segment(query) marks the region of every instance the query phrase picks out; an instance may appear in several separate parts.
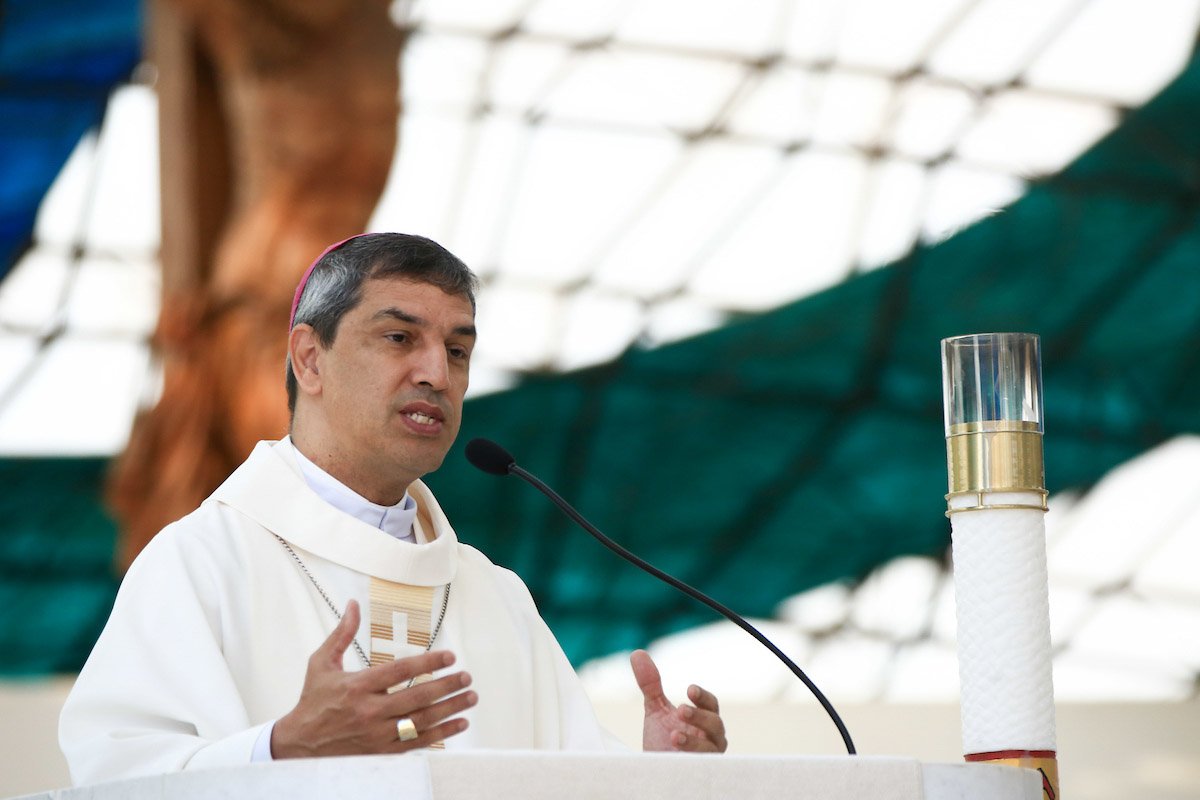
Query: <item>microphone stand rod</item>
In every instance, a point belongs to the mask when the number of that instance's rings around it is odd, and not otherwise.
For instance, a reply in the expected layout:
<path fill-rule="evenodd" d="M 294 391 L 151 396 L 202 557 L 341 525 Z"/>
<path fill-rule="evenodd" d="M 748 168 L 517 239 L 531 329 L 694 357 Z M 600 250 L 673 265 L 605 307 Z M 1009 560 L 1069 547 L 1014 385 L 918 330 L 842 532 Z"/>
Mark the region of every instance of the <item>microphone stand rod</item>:
<path fill-rule="evenodd" d="M 793 674 L 806 685 L 828 714 L 840 733 L 848 754 L 855 755 L 856 750 L 848 731 L 839 715 L 822 692 L 797 665 L 761 632 L 735 612 L 691 586 L 658 569 L 626 549 L 602 533 L 551 488 L 534 475 L 515 463 L 507 465 L 508 472 L 521 478 L 545 495 L 573 520 L 614 553 L 714 610 L 741 628 L 769 650 L 789 668 Z"/>

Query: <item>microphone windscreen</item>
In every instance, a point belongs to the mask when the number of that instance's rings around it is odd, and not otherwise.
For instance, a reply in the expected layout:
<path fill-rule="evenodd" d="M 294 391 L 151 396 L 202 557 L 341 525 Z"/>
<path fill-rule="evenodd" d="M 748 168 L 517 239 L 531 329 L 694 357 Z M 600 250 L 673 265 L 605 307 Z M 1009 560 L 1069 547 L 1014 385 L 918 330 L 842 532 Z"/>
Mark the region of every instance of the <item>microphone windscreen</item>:
<path fill-rule="evenodd" d="M 515 464 L 515 458 L 502 447 L 496 443 L 487 439 L 477 438 L 472 440 L 466 445 L 465 452 L 468 461 L 477 468 L 488 473 L 498 475 L 509 475 L 509 468 Z"/>

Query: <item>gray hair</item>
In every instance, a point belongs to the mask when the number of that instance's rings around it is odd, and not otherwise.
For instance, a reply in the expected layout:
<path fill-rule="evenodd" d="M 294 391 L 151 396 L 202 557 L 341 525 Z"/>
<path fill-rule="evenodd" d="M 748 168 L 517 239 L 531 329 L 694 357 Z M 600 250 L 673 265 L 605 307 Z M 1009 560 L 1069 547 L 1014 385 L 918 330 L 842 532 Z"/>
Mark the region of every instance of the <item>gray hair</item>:
<path fill-rule="evenodd" d="M 292 326 L 303 323 L 311 326 L 321 346 L 327 348 L 333 344 L 341 318 L 361 301 L 362 286 L 366 280 L 380 278 L 401 278 L 432 285 L 450 294 L 466 297 L 474 310 L 478 279 L 462 261 L 436 242 L 421 236 L 397 233 L 370 233 L 352 238 L 324 255 L 313 268 L 299 300 Z M 286 361 L 285 387 L 287 391 L 289 414 L 294 414 L 298 388 L 289 355 Z"/>

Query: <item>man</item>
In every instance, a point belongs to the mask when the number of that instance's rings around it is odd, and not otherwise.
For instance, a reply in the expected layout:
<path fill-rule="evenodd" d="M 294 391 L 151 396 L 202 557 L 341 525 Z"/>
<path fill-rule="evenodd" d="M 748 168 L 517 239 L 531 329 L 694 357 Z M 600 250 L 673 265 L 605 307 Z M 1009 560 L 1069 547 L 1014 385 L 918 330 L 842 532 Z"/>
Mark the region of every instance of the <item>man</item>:
<path fill-rule="evenodd" d="M 366 234 L 332 246 L 312 265 L 297 290 L 289 336 L 287 382 L 292 421 L 290 438 L 258 445 L 244 464 L 194 512 L 163 530 L 131 565 L 105 629 L 63 710 L 59 737 L 76 783 L 289 757 L 402 752 L 420 747 L 598 749 L 609 745 L 572 669 L 517 577 L 461 543 L 420 477 L 438 468 L 458 432 L 474 342 L 474 276 L 456 257 L 428 239 L 400 234 Z M 630 661 L 645 699 L 644 749 L 723 752 L 726 743 L 716 698 L 695 685 L 688 690 L 691 703 L 676 707 L 664 696 L 656 667 L 641 650 Z"/>

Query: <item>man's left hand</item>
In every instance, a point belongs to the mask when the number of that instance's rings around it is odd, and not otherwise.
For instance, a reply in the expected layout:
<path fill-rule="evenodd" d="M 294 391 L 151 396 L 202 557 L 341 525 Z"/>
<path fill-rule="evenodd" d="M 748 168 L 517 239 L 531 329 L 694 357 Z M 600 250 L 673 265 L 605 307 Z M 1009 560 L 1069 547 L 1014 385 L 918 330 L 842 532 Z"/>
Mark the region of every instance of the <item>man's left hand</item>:
<path fill-rule="evenodd" d="M 696 685 L 689 686 L 687 694 L 692 704 L 673 705 L 666 697 L 663 691 L 660 673 L 649 654 L 642 650 L 636 650 L 631 656 L 630 662 L 636 680 L 644 698 L 645 715 L 643 733 L 643 750 L 650 751 L 724 752 L 727 747 L 724 724 L 720 717 L 717 697 Z"/>

